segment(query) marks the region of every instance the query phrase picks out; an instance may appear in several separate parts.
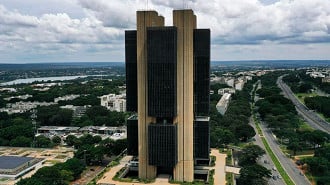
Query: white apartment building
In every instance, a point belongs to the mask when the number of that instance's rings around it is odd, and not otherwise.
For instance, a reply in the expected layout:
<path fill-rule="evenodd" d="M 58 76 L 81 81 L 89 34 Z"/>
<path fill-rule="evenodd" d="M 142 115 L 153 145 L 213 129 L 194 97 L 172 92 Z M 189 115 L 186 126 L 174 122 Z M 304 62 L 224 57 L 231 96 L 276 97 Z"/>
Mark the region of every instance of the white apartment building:
<path fill-rule="evenodd" d="M 227 78 L 225 81 L 228 86 L 233 87 L 234 87 L 234 85 L 235 79 L 233 78 Z"/>
<path fill-rule="evenodd" d="M 229 103 L 231 99 L 231 94 L 227 93 L 225 93 L 221 98 L 217 104 L 216 107 L 219 113 L 223 115 L 224 115 L 228 107 Z"/>
<path fill-rule="evenodd" d="M 124 112 L 126 111 L 126 100 L 124 95 L 120 95 L 110 94 L 109 95 L 105 95 L 100 97 L 101 99 L 101 106 L 103 106 L 107 108 L 107 109 L 111 111 Z"/>
<path fill-rule="evenodd" d="M 245 84 L 243 80 L 239 80 L 235 82 L 235 90 L 237 90 L 241 91 L 243 89 L 244 85 Z"/>

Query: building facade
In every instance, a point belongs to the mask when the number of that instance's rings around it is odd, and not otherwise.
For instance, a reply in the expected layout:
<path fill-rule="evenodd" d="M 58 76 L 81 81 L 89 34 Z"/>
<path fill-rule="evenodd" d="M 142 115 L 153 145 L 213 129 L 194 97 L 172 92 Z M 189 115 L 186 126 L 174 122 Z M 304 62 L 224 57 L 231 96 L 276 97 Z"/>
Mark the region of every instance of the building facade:
<path fill-rule="evenodd" d="M 196 17 L 192 10 L 173 10 L 173 26 L 164 26 L 164 18 L 155 11 L 137 11 L 137 30 L 125 31 L 126 71 L 126 85 L 127 111 L 138 112 L 127 120 L 128 155 L 138 155 L 139 163 L 139 177 L 145 179 L 151 179 L 162 173 L 172 174 L 175 181 L 186 181 L 190 182 L 194 180 L 194 165 L 200 160 L 209 160 L 209 114 L 210 48 L 210 29 L 196 29 Z"/>

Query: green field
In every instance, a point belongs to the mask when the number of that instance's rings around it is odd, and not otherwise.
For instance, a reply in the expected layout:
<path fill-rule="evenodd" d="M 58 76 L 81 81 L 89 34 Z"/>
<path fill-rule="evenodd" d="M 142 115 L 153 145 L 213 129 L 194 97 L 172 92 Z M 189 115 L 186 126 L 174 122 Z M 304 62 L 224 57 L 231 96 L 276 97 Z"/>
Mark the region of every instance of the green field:
<path fill-rule="evenodd" d="M 304 99 L 307 97 L 312 97 L 319 96 L 315 93 L 296 93 L 295 95 L 300 101 L 300 102 L 304 104 Z"/>

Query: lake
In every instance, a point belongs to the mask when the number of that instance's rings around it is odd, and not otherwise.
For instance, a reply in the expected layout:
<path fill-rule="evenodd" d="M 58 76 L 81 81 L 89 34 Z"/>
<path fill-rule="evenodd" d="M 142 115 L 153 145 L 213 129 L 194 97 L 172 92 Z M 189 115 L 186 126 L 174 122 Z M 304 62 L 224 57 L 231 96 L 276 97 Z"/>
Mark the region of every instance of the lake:
<path fill-rule="evenodd" d="M 12 81 L 6 82 L 0 84 L 2 86 L 8 85 L 21 84 L 25 84 L 32 83 L 37 81 L 40 82 L 45 81 L 43 82 L 50 81 L 59 81 L 72 80 L 80 78 L 85 78 L 89 76 L 61 76 L 59 77 L 50 77 L 34 78 L 21 79 L 17 79 Z"/>

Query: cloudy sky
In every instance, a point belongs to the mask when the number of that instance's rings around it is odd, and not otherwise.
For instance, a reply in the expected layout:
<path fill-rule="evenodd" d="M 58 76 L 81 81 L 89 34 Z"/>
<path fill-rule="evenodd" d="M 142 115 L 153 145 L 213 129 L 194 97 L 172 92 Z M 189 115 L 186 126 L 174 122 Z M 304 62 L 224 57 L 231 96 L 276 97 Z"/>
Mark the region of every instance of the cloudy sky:
<path fill-rule="evenodd" d="M 212 61 L 235 60 L 266 60 L 289 59 L 330 59 L 330 0 L 200 0 L 69 0 L 0 0 L 0 63 L 68 62 L 124 62 L 124 29 L 135 29 L 135 11 L 149 9 L 157 10 L 161 14 L 165 16 L 166 25 L 172 25 L 172 9 L 189 8 L 193 9 L 198 19 L 198 28 L 211 28 L 212 38 Z"/>

